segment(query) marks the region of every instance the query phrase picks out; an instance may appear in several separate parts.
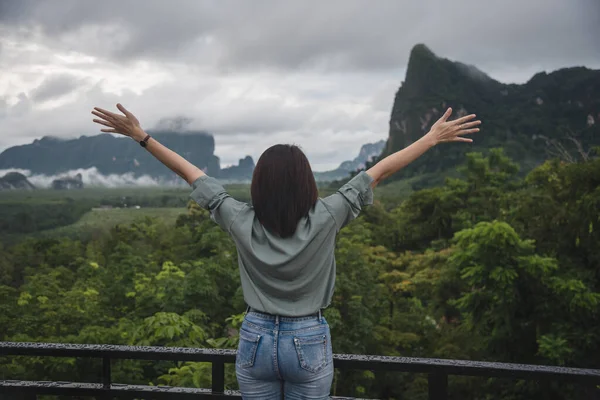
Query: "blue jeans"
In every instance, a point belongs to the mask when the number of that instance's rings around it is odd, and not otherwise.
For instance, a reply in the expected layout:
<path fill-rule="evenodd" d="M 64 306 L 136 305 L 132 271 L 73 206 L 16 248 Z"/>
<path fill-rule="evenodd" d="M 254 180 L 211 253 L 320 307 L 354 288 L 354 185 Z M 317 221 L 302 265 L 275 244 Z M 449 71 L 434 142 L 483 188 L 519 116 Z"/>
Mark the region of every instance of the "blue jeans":
<path fill-rule="evenodd" d="M 281 317 L 250 311 L 246 315 L 240 330 L 240 339 L 236 360 L 236 374 L 243 399 L 262 399 L 267 400 L 294 399 L 328 399 L 334 375 L 330 330 L 325 318 L 320 315 L 305 317 Z"/>

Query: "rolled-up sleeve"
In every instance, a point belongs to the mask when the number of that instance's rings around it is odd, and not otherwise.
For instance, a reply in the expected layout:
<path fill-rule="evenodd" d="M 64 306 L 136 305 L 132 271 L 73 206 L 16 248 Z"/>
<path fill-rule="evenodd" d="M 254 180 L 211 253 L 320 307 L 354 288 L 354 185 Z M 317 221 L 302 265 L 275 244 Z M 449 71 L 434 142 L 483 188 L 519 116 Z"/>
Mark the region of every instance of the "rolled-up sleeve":
<path fill-rule="evenodd" d="M 192 183 L 193 192 L 189 195 L 198 205 L 210 212 L 211 219 L 217 223 L 226 232 L 231 233 L 231 227 L 239 214 L 244 208 L 248 206 L 247 204 L 236 200 L 230 196 L 219 182 L 215 179 L 204 174 Z"/>
<path fill-rule="evenodd" d="M 362 171 L 344 185 L 335 193 L 323 199 L 323 202 L 336 223 L 337 231 L 341 229 L 351 221 L 357 217 L 364 206 L 373 204 L 373 193 L 371 185 L 374 179 L 364 171 Z"/>

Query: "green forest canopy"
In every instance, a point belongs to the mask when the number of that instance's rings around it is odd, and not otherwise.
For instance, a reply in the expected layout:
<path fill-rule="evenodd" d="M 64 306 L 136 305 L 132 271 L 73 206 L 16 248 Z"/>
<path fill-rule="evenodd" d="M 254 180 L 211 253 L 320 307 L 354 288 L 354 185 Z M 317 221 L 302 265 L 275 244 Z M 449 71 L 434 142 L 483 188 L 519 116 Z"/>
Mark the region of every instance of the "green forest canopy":
<path fill-rule="evenodd" d="M 401 204 L 391 207 L 379 200 L 339 234 L 336 250 L 337 282 L 333 303 L 324 313 L 332 328 L 334 352 L 481 360 L 599 368 L 600 338 L 600 158 L 591 158 L 585 162 L 547 161 L 521 179 L 516 165 L 496 148 L 487 154 L 469 153 L 458 178 L 448 178 L 444 185 L 412 192 Z M 206 212 L 190 201 L 174 224 L 150 217 L 114 227 L 108 234 L 83 240 L 61 237 L 27 238 L 0 251 L 0 340 L 234 348 L 245 307 L 239 282 L 236 252 L 232 240 L 213 223 Z M 427 381 L 424 375 L 346 371 L 336 371 L 333 392 L 337 395 L 399 399 L 427 399 Z M 552 383 L 543 385 L 505 380 L 450 377 L 450 399 L 580 399 L 578 388 Z M 113 375 L 115 382 L 210 387 L 211 365 L 189 362 L 121 361 L 114 366 Z M 0 357 L 0 379 L 95 381 L 98 365 L 87 359 Z M 226 386 L 236 388 L 234 367 L 227 368 Z"/>

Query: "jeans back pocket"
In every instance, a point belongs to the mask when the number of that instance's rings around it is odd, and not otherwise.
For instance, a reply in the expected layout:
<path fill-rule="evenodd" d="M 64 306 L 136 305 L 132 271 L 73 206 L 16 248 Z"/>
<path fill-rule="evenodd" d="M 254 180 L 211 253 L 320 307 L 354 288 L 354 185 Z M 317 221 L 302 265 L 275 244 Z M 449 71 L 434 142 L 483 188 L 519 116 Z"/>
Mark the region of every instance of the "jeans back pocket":
<path fill-rule="evenodd" d="M 307 371 L 316 373 L 323 369 L 328 363 L 328 350 L 327 336 L 324 334 L 300 337 L 294 337 L 294 342 L 301 367 Z"/>
<path fill-rule="evenodd" d="M 243 368 L 248 368 L 254 365 L 256 353 L 261 336 L 256 334 L 251 333 L 244 330 L 240 329 L 239 334 L 239 341 L 238 350 L 236 356 L 236 364 Z"/>

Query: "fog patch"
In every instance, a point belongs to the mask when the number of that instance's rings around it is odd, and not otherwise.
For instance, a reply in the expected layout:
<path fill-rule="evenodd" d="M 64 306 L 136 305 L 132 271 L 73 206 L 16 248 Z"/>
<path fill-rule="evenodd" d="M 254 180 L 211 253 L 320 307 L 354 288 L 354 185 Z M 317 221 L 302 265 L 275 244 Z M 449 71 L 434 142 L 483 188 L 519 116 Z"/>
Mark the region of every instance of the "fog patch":
<path fill-rule="evenodd" d="M 18 172 L 26 176 L 29 181 L 38 188 L 50 188 L 53 180 L 66 177 L 73 177 L 78 174 L 81 174 L 84 187 L 101 187 L 108 188 L 131 187 L 187 187 L 187 184 L 180 178 L 174 175 L 173 179 L 157 179 L 147 175 L 136 176 L 132 173 L 104 175 L 98 172 L 97 168 L 93 167 L 86 169 L 75 169 L 64 173 L 52 175 L 38 174 L 31 174 L 31 171 L 23 169 L 8 169 L 0 170 L 0 177 L 5 175 L 10 172 Z"/>

